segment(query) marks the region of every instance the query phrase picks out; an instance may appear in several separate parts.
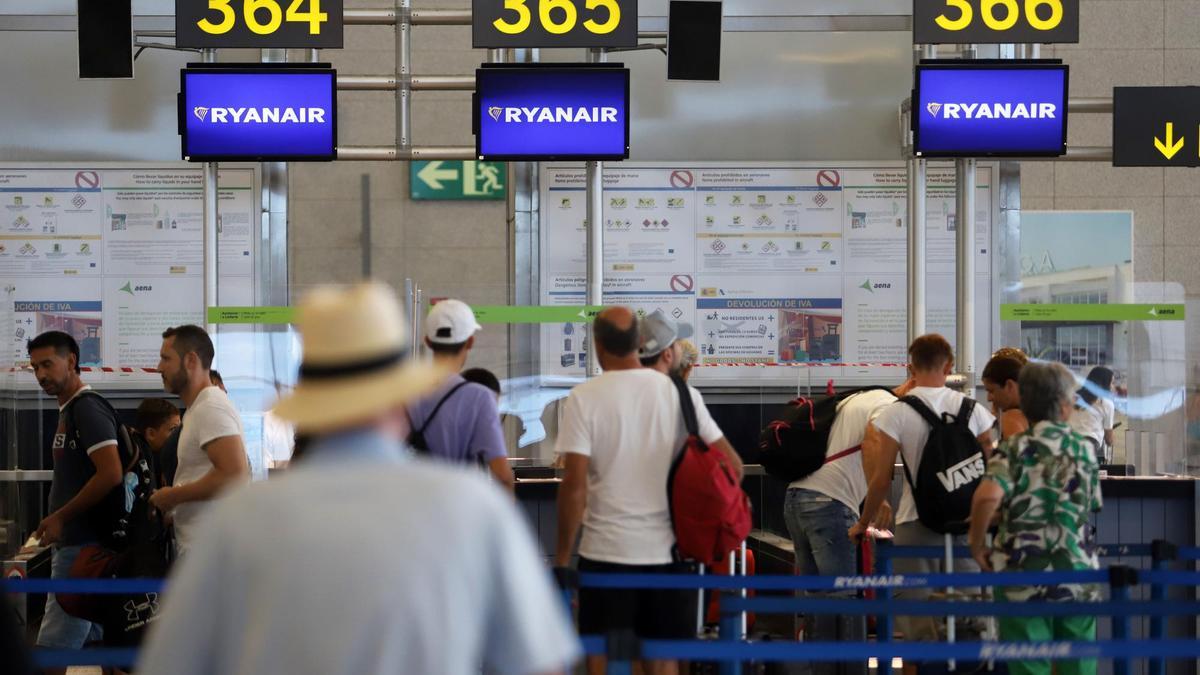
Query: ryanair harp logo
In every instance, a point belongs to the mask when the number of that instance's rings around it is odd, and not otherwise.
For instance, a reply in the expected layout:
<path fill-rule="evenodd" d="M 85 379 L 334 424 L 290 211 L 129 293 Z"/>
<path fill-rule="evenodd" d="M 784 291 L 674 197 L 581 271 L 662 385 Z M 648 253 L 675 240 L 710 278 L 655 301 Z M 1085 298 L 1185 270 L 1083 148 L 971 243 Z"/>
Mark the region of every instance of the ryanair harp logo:
<path fill-rule="evenodd" d="M 927 110 L 932 116 L 937 117 L 938 113 L 942 107 L 942 103 L 931 102 L 927 104 Z"/>
<path fill-rule="evenodd" d="M 493 106 L 488 108 L 488 113 L 494 121 L 499 121 L 500 116 L 503 112 L 503 108 L 497 106 Z"/>
<path fill-rule="evenodd" d="M 194 114 L 199 120 L 204 121 L 206 118 L 210 108 L 205 107 L 201 107 L 197 106 L 199 107 L 194 107 L 193 112 Z"/>

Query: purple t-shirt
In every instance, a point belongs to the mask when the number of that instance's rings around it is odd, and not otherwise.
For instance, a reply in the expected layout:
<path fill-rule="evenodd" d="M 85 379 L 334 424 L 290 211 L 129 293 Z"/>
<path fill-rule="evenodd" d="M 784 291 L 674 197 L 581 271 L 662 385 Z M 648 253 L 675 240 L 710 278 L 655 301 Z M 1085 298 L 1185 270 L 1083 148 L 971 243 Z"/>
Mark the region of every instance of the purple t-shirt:
<path fill-rule="evenodd" d="M 454 462 L 473 462 L 480 459 L 487 464 L 495 459 L 508 457 L 501 427 L 495 394 L 489 389 L 477 383 L 468 383 L 456 391 L 447 399 L 423 433 L 432 456 Z M 438 403 L 454 387 L 465 380 L 459 375 L 453 375 L 434 393 L 409 406 L 408 411 L 413 430 L 421 429 Z"/>

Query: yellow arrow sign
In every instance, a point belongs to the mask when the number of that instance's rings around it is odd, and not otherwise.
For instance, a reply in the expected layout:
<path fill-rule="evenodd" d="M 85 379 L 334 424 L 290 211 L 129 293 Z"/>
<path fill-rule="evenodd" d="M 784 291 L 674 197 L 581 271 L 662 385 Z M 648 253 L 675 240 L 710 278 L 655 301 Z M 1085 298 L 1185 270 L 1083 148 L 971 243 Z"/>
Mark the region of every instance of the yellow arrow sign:
<path fill-rule="evenodd" d="M 1184 138 L 1180 137 L 1177 142 L 1173 138 L 1173 123 L 1167 121 L 1166 126 L 1166 139 L 1165 143 L 1156 137 L 1154 138 L 1155 146 L 1161 154 L 1169 160 L 1173 158 L 1184 145 Z"/>

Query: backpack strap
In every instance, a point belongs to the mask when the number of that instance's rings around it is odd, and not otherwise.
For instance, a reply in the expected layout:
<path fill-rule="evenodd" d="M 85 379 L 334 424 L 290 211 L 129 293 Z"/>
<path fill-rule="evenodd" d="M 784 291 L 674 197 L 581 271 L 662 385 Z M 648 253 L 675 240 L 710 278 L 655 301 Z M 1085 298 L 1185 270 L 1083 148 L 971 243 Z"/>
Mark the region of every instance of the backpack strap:
<path fill-rule="evenodd" d="M 97 392 L 89 389 L 82 392 L 66 406 L 65 412 L 72 431 L 78 436 L 79 432 L 74 415 L 74 405 L 85 396 L 90 396 L 99 402 L 106 409 L 113 420 L 116 433 L 116 440 L 118 448 L 118 457 L 123 447 L 129 456 L 129 462 L 123 465 L 123 474 L 129 472 L 136 464 L 140 458 L 140 449 L 132 440 L 129 430 L 120 420 L 119 414 L 109 401 Z"/>
<path fill-rule="evenodd" d="M 958 415 L 955 421 L 956 425 L 969 431 L 970 429 L 970 422 L 976 402 L 975 400 L 965 396 L 959 410 Z"/>
<path fill-rule="evenodd" d="M 699 436 L 697 419 L 693 402 L 687 384 L 678 375 L 670 375 L 671 378 L 678 392 L 686 430 L 690 436 Z"/>
<path fill-rule="evenodd" d="M 452 395 L 471 382 L 465 380 L 456 385 L 440 399 L 417 433 L 423 434 L 432 422 L 443 405 Z"/>
<path fill-rule="evenodd" d="M 906 404 L 915 411 L 932 427 L 936 427 L 945 423 L 917 396 L 908 395 L 899 400 Z"/>

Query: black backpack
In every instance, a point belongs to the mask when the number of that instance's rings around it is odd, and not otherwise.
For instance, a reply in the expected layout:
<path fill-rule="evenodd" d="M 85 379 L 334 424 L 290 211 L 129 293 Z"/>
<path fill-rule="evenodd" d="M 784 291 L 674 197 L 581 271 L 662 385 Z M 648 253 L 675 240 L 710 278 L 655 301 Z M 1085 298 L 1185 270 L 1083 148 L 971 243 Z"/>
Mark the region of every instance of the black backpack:
<path fill-rule="evenodd" d="M 789 483 L 815 473 L 826 461 L 826 454 L 830 433 L 836 419 L 839 404 L 854 395 L 875 390 L 887 390 L 887 387 L 873 386 L 848 391 L 816 399 L 801 397 L 790 401 L 779 418 L 771 422 L 760 434 L 759 460 L 767 474 Z M 831 462 L 843 456 L 839 454 L 829 458 Z"/>
<path fill-rule="evenodd" d="M 445 402 L 455 393 L 471 382 L 465 381 L 457 384 L 440 399 L 424 423 L 420 428 L 411 430 L 407 440 L 408 444 L 417 454 L 424 455 L 430 454 L 430 448 L 424 434 Z"/>
<path fill-rule="evenodd" d="M 123 481 L 90 510 L 87 516 L 100 538 L 98 543 L 117 552 L 123 550 L 135 541 L 155 540 L 161 536 L 161 530 L 149 501 L 150 496 L 159 485 L 153 458 L 149 450 L 134 440 L 135 436 L 120 420 L 118 413 L 106 398 L 94 392 L 86 391 L 70 403 L 65 410 L 66 418 L 65 432 L 68 443 L 80 444 L 80 432 L 75 422 L 74 405 L 84 396 L 90 396 L 101 403 L 113 420 L 117 431 L 118 454 L 122 470 Z M 125 486 L 131 486 L 133 502 L 127 507 Z"/>
<path fill-rule="evenodd" d="M 919 413 L 930 426 L 930 434 L 925 445 L 915 480 L 908 465 L 904 462 L 905 475 L 912 491 L 920 522 L 933 531 L 944 534 L 960 535 L 967 533 L 973 495 L 985 472 L 985 461 L 976 434 L 970 429 L 970 422 L 976 401 L 965 397 L 956 417 L 945 412 L 939 417 L 919 397 L 907 396 L 900 400 Z"/>

